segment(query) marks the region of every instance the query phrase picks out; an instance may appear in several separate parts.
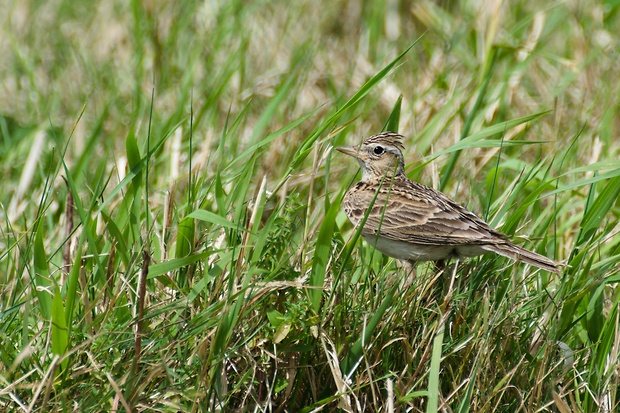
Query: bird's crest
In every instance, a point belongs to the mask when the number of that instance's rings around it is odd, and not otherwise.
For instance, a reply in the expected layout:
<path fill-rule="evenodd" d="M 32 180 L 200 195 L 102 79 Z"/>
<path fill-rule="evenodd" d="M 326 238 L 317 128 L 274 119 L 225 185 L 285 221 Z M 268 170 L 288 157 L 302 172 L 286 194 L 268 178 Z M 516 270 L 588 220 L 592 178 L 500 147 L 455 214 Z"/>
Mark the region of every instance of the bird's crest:
<path fill-rule="evenodd" d="M 364 143 L 367 144 L 379 143 L 391 145 L 396 147 L 402 151 L 404 151 L 404 147 L 402 141 L 404 138 L 403 136 L 397 133 L 391 132 L 382 132 L 382 133 L 374 135 L 368 138 Z"/>

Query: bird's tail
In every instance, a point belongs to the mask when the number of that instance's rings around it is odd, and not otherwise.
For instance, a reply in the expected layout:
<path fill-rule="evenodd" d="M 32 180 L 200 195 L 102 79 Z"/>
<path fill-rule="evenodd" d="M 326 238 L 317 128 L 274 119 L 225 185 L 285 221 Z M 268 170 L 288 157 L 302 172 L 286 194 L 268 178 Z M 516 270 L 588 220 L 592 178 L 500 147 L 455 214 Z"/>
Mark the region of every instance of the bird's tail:
<path fill-rule="evenodd" d="M 506 243 L 504 244 L 494 244 L 484 245 L 482 248 L 488 251 L 497 253 L 498 254 L 512 259 L 517 261 L 521 261 L 553 273 L 560 273 L 563 266 L 566 266 L 559 262 L 555 261 L 537 253 L 528 250 L 513 244 Z"/>

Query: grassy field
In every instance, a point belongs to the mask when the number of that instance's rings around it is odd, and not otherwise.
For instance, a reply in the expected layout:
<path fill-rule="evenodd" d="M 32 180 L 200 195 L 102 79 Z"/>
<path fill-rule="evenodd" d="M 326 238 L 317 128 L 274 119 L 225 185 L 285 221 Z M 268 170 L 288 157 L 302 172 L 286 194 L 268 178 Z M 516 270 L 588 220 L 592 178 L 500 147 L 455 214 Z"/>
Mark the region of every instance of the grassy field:
<path fill-rule="evenodd" d="M 610 0 L 543 2 L 519 1 L 335 1 L 77 2 L 24 0 L 3 2 L 0 29 L 0 218 L 0 411 L 310 412 L 315 411 L 504 412 L 612 412 L 620 410 L 620 240 L 618 220 L 620 213 L 620 1 Z M 356 162 L 332 150 L 336 145 L 354 144 L 386 128 L 404 134 L 408 177 L 443 190 L 523 246 L 570 265 L 558 276 L 490 254 L 440 270 L 422 263 L 409 281 L 395 261 L 376 252 L 358 237 L 339 205 L 344 193 L 359 176 Z"/>

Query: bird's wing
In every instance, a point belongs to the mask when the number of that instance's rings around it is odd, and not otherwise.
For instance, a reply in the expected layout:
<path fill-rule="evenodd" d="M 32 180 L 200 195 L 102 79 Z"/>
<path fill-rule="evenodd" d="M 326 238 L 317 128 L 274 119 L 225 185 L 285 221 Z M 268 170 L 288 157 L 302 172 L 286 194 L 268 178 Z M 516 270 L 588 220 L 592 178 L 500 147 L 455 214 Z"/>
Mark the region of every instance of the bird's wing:
<path fill-rule="evenodd" d="M 359 205 L 372 205 L 363 229 L 362 234 L 376 235 L 378 231 L 382 237 L 425 245 L 452 245 L 501 243 L 505 242 L 505 236 L 492 228 L 473 214 L 440 192 L 412 181 L 390 186 L 388 182 L 380 186 L 361 182 L 349 193 L 343 202 L 345 210 L 355 226 L 362 222 L 367 210 Z"/>

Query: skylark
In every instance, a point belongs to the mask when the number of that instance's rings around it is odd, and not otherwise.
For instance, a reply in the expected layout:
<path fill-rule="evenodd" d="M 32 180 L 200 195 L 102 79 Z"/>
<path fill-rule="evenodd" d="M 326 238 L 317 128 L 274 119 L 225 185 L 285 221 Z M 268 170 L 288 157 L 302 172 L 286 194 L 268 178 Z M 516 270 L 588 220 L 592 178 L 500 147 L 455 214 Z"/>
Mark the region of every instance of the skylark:
<path fill-rule="evenodd" d="M 361 234 L 365 240 L 383 253 L 411 265 L 419 261 L 435 261 L 476 256 L 492 252 L 556 273 L 560 272 L 562 264 L 546 257 L 520 247 L 509 241 L 505 235 L 497 231 L 475 215 L 439 191 L 408 179 L 404 167 L 402 136 L 396 133 L 386 132 L 369 137 L 358 147 L 336 147 L 338 151 L 356 158 L 362 170 L 362 179 L 348 191 L 343 201 L 344 209 L 349 219 L 356 227 L 364 222 Z"/>

